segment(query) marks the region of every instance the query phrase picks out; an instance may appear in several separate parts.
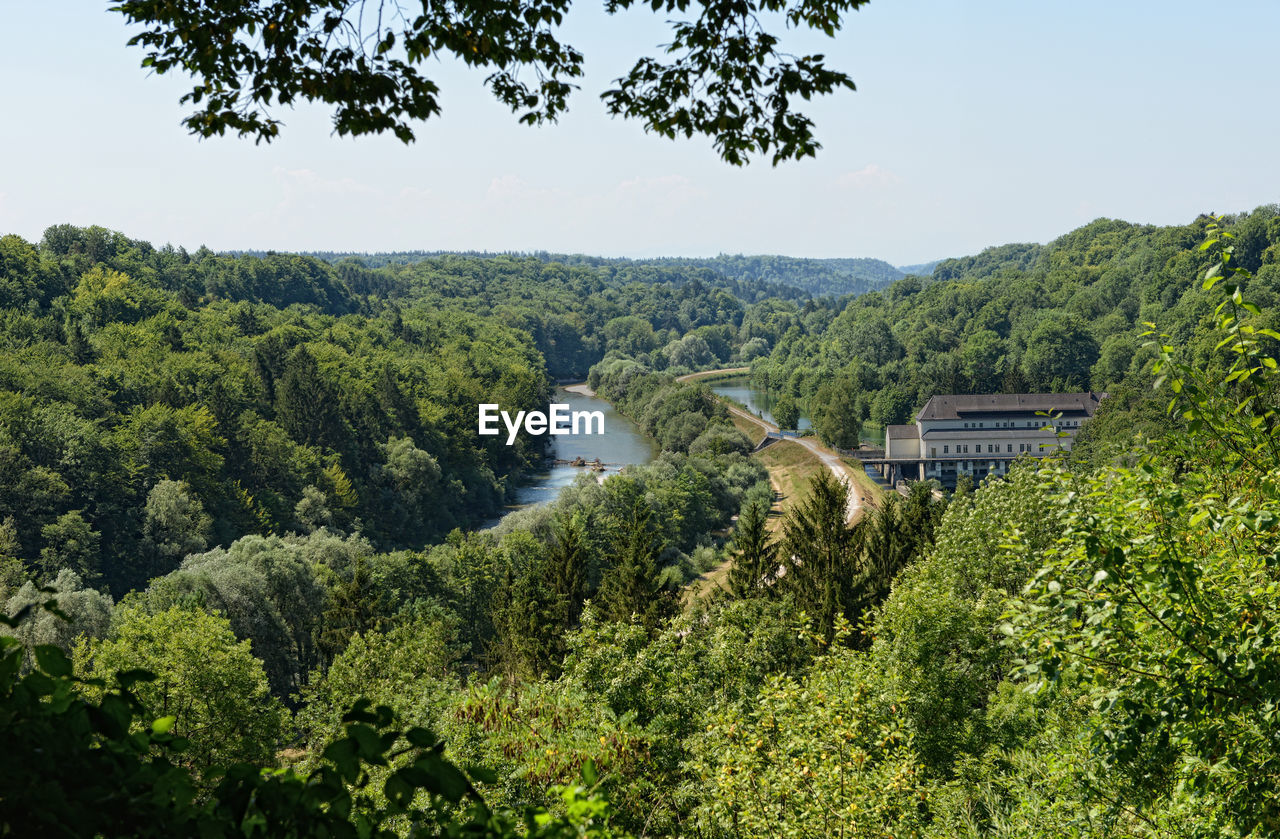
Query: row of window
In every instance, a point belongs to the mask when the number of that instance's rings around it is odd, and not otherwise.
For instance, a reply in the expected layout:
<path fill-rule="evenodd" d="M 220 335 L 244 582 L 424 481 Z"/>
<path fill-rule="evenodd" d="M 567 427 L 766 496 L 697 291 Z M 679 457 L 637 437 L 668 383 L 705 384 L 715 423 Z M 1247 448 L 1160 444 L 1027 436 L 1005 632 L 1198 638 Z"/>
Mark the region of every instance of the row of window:
<path fill-rule="evenodd" d="M 1018 453 L 1022 453 L 1034 451 L 1038 448 L 1036 444 L 1028 443 L 1018 443 Z M 966 454 L 970 453 L 971 444 L 955 444 L 955 454 Z M 1000 444 L 986 444 L 986 454 L 1000 454 Z M 982 454 L 982 444 L 973 444 L 974 453 Z M 944 455 L 951 454 L 951 446 L 947 444 L 941 448 Z M 1014 453 L 1013 443 L 1008 443 L 1006 453 Z M 937 447 L 931 447 L 931 457 L 938 457 Z"/>
<path fill-rule="evenodd" d="M 1025 428 L 1035 428 L 1042 427 L 1047 424 L 1051 424 L 1058 427 L 1071 428 L 1079 427 L 1080 420 L 1059 420 L 1051 423 L 1047 423 L 1043 421 L 1025 421 Z M 1016 421 L 1001 421 L 993 423 L 993 428 L 1013 428 L 1018 427 Z M 964 428 L 985 428 L 985 422 L 964 422 Z"/>

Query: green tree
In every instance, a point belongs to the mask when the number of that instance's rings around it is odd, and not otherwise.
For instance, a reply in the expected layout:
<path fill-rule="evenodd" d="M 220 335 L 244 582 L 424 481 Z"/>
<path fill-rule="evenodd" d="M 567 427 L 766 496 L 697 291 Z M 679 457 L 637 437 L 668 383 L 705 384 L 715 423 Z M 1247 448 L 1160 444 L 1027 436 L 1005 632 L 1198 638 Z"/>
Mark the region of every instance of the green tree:
<path fill-rule="evenodd" d="M 113 603 L 110 596 L 84 586 L 80 578 L 71 570 L 63 569 L 47 588 L 39 588 L 30 581 L 23 583 L 3 605 L 3 613 L 11 617 L 20 614 L 24 609 L 53 601 L 61 615 L 44 609 L 37 610 L 13 631 L 0 625 L 0 635 L 11 631 L 30 652 L 40 645 L 54 645 L 68 654 L 80 637 L 99 638 L 106 636 L 111 626 Z"/>
<path fill-rule="evenodd" d="M 1280 335 L 1260 323 L 1261 310 L 1242 295 L 1252 276 L 1234 263 L 1233 236 L 1215 220 L 1207 224 L 1205 250 L 1213 257 L 1202 290 L 1218 289 L 1219 302 L 1211 318 L 1224 359 L 1220 363 L 1194 364 L 1167 335 L 1159 335 L 1157 373 L 1173 395 L 1170 406 L 1186 423 L 1186 431 L 1152 443 L 1134 466 L 1108 466 L 1091 475 L 1074 476 L 1061 463 L 1047 462 L 1039 476 L 1044 486 L 1058 487 L 1049 512 L 1063 529 L 1053 548 L 1038 556 L 1043 563 L 1005 630 L 1020 642 L 1024 673 L 1035 686 L 1076 685 L 1098 698 L 1092 743 L 1101 767 L 1116 778 L 1117 794 L 1150 820 L 1182 796 L 1199 813 L 1218 815 L 1219 829 L 1245 835 L 1276 835 L 1280 808 L 1272 789 L 1280 782 L 1280 718 L 1275 711 L 1280 679 L 1274 559 L 1280 524 L 1274 477 L 1280 465 L 1279 365 L 1267 350 Z M 1010 546 L 1024 553 L 1031 549 L 1014 540 Z"/>
<path fill-rule="evenodd" d="M 334 106 L 334 128 L 340 135 L 391 132 L 407 143 L 415 137 L 410 123 L 439 114 L 438 87 L 418 69 L 430 61 L 449 54 L 488 73 L 486 82 L 493 95 L 530 125 L 558 119 L 582 71 L 584 55 L 561 39 L 559 30 L 571 5 L 570 0 L 509 0 L 414 10 L 395 4 L 366 9 L 331 0 L 310 0 L 301 4 L 273 0 L 223 13 L 192 0 L 176 3 L 153 0 L 116 0 L 115 8 L 142 30 L 129 41 L 147 51 L 143 64 L 159 74 L 174 70 L 193 74 L 197 85 L 181 100 L 200 107 L 184 121 L 191 132 L 207 137 L 231 131 L 269 141 L 279 134 L 280 122 L 269 114 L 272 106 L 306 99 Z M 707 135 L 727 162 L 741 165 L 752 153 L 773 153 L 773 162 L 813 155 L 818 147 L 809 118 L 792 108 L 796 101 L 854 86 L 847 74 L 827 68 L 822 55 L 791 55 L 759 22 L 776 13 L 788 24 L 834 36 L 846 13 L 861 7 L 867 0 L 834 0 L 813 4 L 751 1 L 740 8 L 701 7 L 696 15 L 672 22 L 671 38 L 660 57 L 643 57 L 602 96 L 610 114 L 639 119 L 647 130 L 666 137 Z M 668 0 L 652 8 L 668 15 L 686 12 L 685 4 Z M 635 6 L 634 0 L 612 0 L 605 9 L 613 15 Z"/>
<path fill-rule="evenodd" d="M 283 737 L 286 713 L 270 692 L 261 661 L 252 655 L 249 641 L 237 641 L 227 620 L 204 612 L 174 608 L 152 615 L 129 609 L 120 614 L 111 638 L 80 645 L 76 651 L 77 668 L 89 678 L 116 679 L 119 673 L 141 669 L 155 673 L 156 680 L 135 684 L 132 689 L 149 718 L 174 717 L 172 731 L 190 742 L 183 761 L 199 771 L 236 762 L 271 763 Z"/>
<path fill-rule="evenodd" d="M 788 394 L 781 394 L 774 404 L 772 414 L 780 429 L 786 430 L 795 429 L 798 425 L 800 417 L 800 411 L 798 403 Z"/>
<path fill-rule="evenodd" d="M 63 569 L 73 570 L 79 577 L 92 583 L 100 578 L 100 557 L 99 553 L 100 535 L 84 518 L 80 511 L 70 511 L 58 517 L 56 521 L 44 526 L 41 531 L 45 545 L 41 550 L 41 566 L 46 577 L 53 578 Z"/>
<path fill-rule="evenodd" d="M 565 605 L 563 630 L 567 631 L 578 622 L 583 602 L 587 599 L 589 593 L 591 553 L 588 538 L 586 515 L 580 510 L 568 515 L 559 515 L 555 521 L 553 533 L 548 545 L 548 558 L 546 566 L 546 585 L 562 599 Z"/>
<path fill-rule="evenodd" d="M 276 419 L 294 439 L 344 452 L 348 441 L 348 432 L 339 408 L 337 394 L 322 374 L 314 357 L 305 347 L 300 346 L 293 353 L 276 388 Z"/>
<path fill-rule="evenodd" d="M 859 553 L 854 531 L 846 521 L 849 487 L 823 468 L 812 479 L 802 502 L 792 507 L 784 521 L 781 554 L 783 558 L 783 588 L 794 595 L 797 605 L 816 621 L 818 631 L 831 638 L 838 620 L 856 617 L 847 613 L 853 606 L 856 580 L 859 572 Z"/>
<path fill-rule="evenodd" d="M 821 386 L 810 399 L 809 411 L 814 430 L 823 441 L 834 447 L 842 449 L 856 449 L 859 445 L 862 421 L 857 406 L 858 392 L 853 383 L 842 377 Z"/>
<path fill-rule="evenodd" d="M 632 500 L 625 519 L 620 523 L 612 564 L 602 577 L 597 603 L 602 617 L 614 621 L 629 621 L 635 616 L 643 626 L 651 630 L 656 628 L 663 619 L 675 613 L 678 606 L 675 592 L 663 579 L 658 566 L 659 544 L 652 525 L 652 514 L 642 497 L 637 497 Z"/>
<path fill-rule="evenodd" d="M 143 548 L 153 558 L 154 564 L 150 576 L 164 573 L 176 567 L 186 555 L 202 551 L 206 548 L 212 520 L 205 512 L 200 500 L 192 494 L 187 483 L 161 479 L 152 489 L 147 497 L 143 530 Z"/>
<path fill-rule="evenodd" d="M 624 839 L 626 834 L 612 828 L 608 802 L 575 783 L 555 790 L 562 816 L 529 806 L 522 813 L 490 808 L 475 788 L 485 771 L 464 772 L 443 756 L 443 746 L 426 728 L 396 726 L 391 708 L 360 702 L 343 716 L 344 732 L 326 747 L 308 776 L 247 763 L 226 764 L 217 778 L 196 776 L 189 768 L 192 740 L 175 734 L 176 716 L 157 717 L 140 696 L 157 679 L 154 672 L 135 670 L 119 673 L 110 688 L 104 679 L 80 680 L 73 675 L 71 661 L 54 646 L 36 648 L 36 667 L 23 673 L 20 645 L 0 635 L 0 751 L 8 758 L 0 763 L 0 825 L 14 836 L 253 837 L 288 839 L 303 836 L 365 836 L 387 839 L 403 835 L 404 824 L 413 824 L 415 836 L 474 836 L 492 839 Z M 596 784 L 594 768 L 582 766 L 585 783 Z M 0 616 L 0 624 L 12 629 L 23 619 Z M 381 772 L 393 760 L 395 770 Z"/>
<path fill-rule="evenodd" d="M 754 595 L 762 590 L 776 571 L 776 551 L 767 528 L 768 507 L 760 502 L 753 502 L 744 508 L 739 518 L 734 537 L 734 552 L 728 578 L 729 591 L 736 597 L 742 598 Z"/>
<path fill-rule="evenodd" d="M 869 411 L 871 421 L 883 427 L 894 424 L 905 423 L 909 418 L 912 405 L 912 398 L 902 388 L 891 386 L 879 390 L 872 399 Z"/>
<path fill-rule="evenodd" d="M 831 653 L 818 659 L 808 673 L 779 678 L 745 708 L 731 706 L 711 718 L 700 750 L 690 762 L 705 795 L 695 812 L 695 823 L 704 834 L 743 837 L 874 837 L 878 839 L 919 835 L 927 822 L 922 806 L 927 789 L 912 747 L 912 739 L 899 710 L 875 696 L 874 688 L 854 654 L 838 645 Z"/>
<path fill-rule="evenodd" d="M 1022 359 L 1022 369 L 1031 388 L 1038 392 L 1049 392 L 1056 389 L 1067 391 L 1083 390 L 1089 387 L 1091 369 L 1098 359 L 1099 351 L 1097 343 L 1085 324 L 1078 317 L 1048 315 L 1030 333 Z"/>

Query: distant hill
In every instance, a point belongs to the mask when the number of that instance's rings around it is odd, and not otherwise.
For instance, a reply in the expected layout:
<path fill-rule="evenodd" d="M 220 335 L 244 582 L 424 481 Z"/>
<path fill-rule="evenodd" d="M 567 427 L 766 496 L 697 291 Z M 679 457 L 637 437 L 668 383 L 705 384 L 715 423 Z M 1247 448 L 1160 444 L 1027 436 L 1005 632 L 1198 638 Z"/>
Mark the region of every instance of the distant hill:
<path fill-rule="evenodd" d="M 302 254 L 332 263 L 355 258 L 366 268 L 375 269 L 389 265 L 406 265 L 448 255 L 485 258 L 510 257 L 531 257 L 547 262 L 608 268 L 616 270 L 649 267 L 680 271 L 712 272 L 722 277 L 735 291 L 744 286 L 756 291 L 754 297 L 758 298 L 761 290 L 774 296 L 844 297 L 876 291 L 906 276 L 906 272 L 882 260 L 871 258 L 804 258 L 774 255 L 721 255 L 711 258 L 666 257 L 644 259 L 608 258 L 580 254 L 417 251 L 374 253 L 313 251 Z M 235 251 L 234 255 L 262 255 L 253 251 Z M 753 295 L 748 293 L 742 296 L 752 300 Z"/>
<path fill-rule="evenodd" d="M 660 260 L 664 262 L 679 262 L 709 267 L 739 281 L 756 281 L 800 288 L 814 296 L 840 296 L 862 294 L 882 288 L 902 278 L 906 274 L 883 260 L 868 258 L 842 258 L 816 259 L 769 255 L 722 255 L 713 258 L 694 260 Z"/>
<path fill-rule="evenodd" d="M 931 276 L 936 266 L 946 260 L 940 259 L 924 263 L 902 266 L 898 266 L 898 270 L 906 275 L 919 276 Z"/>

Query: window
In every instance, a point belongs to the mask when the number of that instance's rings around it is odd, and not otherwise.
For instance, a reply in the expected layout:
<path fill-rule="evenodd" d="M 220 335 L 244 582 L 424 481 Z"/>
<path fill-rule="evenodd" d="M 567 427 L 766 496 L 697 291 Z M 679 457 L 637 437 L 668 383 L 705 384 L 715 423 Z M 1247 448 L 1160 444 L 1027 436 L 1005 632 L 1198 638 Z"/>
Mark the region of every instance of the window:
<path fill-rule="evenodd" d="M 1013 445 L 1014 444 L 1011 443 L 1007 444 L 1007 453 L 1012 453 L 1013 451 Z"/>
<path fill-rule="evenodd" d="M 991 444 L 987 444 L 987 453 L 993 453 L 995 447 Z"/>
<path fill-rule="evenodd" d="M 937 456 L 937 451 L 936 447 L 931 447 L 930 452 L 930 457 L 936 458 Z"/>
<path fill-rule="evenodd" d="M 943 453 L 945 454 L 949 453 L 949 445 L 944 445 L 943 449 Z"/>

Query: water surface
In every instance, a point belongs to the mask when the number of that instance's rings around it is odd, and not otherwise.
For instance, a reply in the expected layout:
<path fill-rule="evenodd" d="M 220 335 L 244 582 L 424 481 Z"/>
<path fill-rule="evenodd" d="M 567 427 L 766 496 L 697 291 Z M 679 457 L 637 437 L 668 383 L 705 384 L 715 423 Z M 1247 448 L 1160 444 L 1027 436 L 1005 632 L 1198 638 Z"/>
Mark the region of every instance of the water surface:
<path fill-rule="evenodd" d="M 777 400 L 776 395 L 752 386 L 747 376 L 729 378 L 709 383 L 713 392 L 746 406 L 752 412 L 772 423 L 777 424 L 772 412 Z M 884 433 L 882 428 L 869 422 L 864 422 L 860 440 L 875 446 L 884 446 Z M 803 431 L 811 428 L 812 424 L 806 412 L 801 410 L 797 431 Z"/>
<path fill-rule="evenodd" d="M 606 400 L 557 387 L 552 396 L 554 402 L 569 405 L 569 411 L 602 411 L 604 415 L 604 434 L 561 435 L 552 437 L 551 458 L 569 462 L 581 457 L 585 461 L 600 460 L 604 465 L 604 475 L 613 474 L 628 465 L 649 463 L 658 453 L 657 447 L 632 421 L 618 413 Z M 544 470 L 529 474 L 529 481 L 515 490 L 505 512 L 552 501 L 581 474 L 600 474 L 589 469 L 549 461 Z M 486 527 L 496 525 L 497 519 L 486 523 Z"/>

